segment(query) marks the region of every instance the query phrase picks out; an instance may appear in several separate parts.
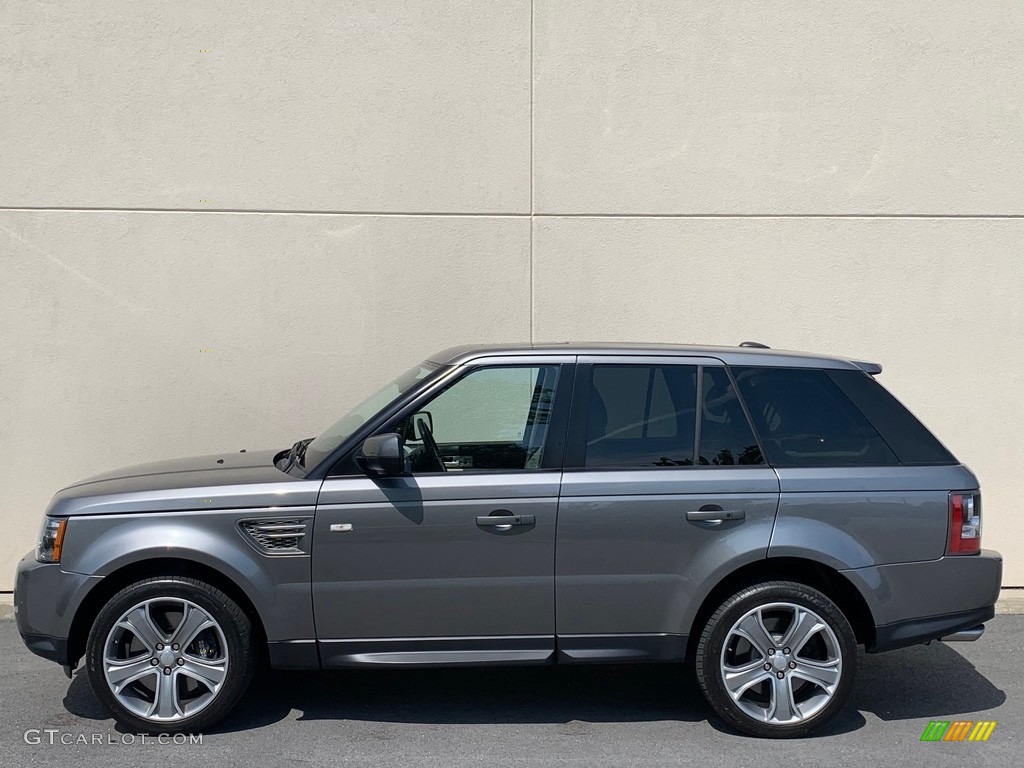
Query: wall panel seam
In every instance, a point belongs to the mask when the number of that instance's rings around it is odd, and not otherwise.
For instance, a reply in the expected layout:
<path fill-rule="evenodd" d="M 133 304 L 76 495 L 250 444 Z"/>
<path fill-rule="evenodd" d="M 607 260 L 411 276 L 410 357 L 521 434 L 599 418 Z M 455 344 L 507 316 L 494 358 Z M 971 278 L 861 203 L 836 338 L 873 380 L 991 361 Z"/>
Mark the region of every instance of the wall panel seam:
<path fill-rule="evenodd" d="M 263 215 L 384 217 L 491 218 L 528 219 L 725 219 L 804 219 L 961 220 L 1024 220 L 1024 214 L 868 214 L 846 213 L 682 213 L 678 214 L 608 213 L 569 213 L 535 212 L 530 213 L 451 211 L 411 211 L 263 209 L 201 209 L 179 208 L 112 207 L 0 206 L 0 212 L 141 213 Z"/>
<path fill-rule="evenodd" d="M 530 171 L 529 175 L 530 193 L 530 210 L 528 254 L 529 294 L 529 342 L 534 344 L 535 296 L 534 273 L 534 258 L 535 206 L 535 127 L 534 123 L 535 103 L 535 0 L 530 0 L 530 38 L 529 49 L 530 63 L 529 76 L 530 80 L 529 85 L 530 108 L 529 113 L 529 149 Z"/>

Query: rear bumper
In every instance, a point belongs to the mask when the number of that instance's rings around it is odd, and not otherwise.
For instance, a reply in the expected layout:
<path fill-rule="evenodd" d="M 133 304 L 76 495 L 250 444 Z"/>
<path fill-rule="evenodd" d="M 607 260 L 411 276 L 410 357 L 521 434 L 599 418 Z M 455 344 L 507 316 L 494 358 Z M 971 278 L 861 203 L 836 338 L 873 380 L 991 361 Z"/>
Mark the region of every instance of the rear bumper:
<path fill-rule="evenodd" d="M 931 641 L 974 627 L 992 619 L 1001 584 L 1002 560 L 1000 553 L 984 549 L 980 554 L 968 556 L 949 556 L 929 561 L 885 565 L 841 571 L 863 596 L 874 620 L 874 636 L 865 646 L 870 653 Z"/>
<path fill-rule="evenodd" d="M 939 640 L 946 643 L 951 642 L 972 642 L 981 638 L 986 628 L 984 624 L 980 624 L 967 629 L 959 630 L 951 634 L 942 636 Z"/>
<path fill-rule="evenodd" d="M 975 610 L 922 618 L 917 618 L 882 626 L 876 626 L 874 642 L 868 644 L 866 650 L 870 652 L 880 652 L 936 640 L 964 630 L 972 629 L 994 617 L 994 605 Z"/>

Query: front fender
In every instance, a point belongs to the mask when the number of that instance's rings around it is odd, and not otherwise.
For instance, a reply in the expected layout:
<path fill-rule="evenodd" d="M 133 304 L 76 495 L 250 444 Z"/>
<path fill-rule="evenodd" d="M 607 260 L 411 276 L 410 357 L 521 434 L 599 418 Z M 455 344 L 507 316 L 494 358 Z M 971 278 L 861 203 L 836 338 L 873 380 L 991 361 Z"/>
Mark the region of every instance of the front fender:
<path fill-rule="evenodd" d="M 125 567 L 156 559 L 172 558 L 196 563 L 213 569 L 231 581 L 248 597 L 262 620 L 268 641 L 310 640 L 315 637 L 312 612 L 310 558 L 308 554 L 280 556 L 262 554 L 243 537 L 238 525 L 239 520 L 257 518 L 313 518 L 314 507 L 290 507 L 286 510 L 241 509 L 84 516 L 69 518 L 61 561 L 62 571 L 102 578 L 90 580 L 93 585 Z"/>

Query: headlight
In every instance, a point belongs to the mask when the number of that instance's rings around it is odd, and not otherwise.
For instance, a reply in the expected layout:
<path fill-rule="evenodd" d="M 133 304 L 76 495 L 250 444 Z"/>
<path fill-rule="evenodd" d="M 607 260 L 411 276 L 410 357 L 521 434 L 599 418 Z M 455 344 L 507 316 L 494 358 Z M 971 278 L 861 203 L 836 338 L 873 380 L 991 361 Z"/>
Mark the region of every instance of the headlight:
<path fill-rule="evenodd" d="M 61 551 L 68 518 L 45 517 L 37 543 L 36 556 L 37 561 L 45 563 L 60 563 Z"/>

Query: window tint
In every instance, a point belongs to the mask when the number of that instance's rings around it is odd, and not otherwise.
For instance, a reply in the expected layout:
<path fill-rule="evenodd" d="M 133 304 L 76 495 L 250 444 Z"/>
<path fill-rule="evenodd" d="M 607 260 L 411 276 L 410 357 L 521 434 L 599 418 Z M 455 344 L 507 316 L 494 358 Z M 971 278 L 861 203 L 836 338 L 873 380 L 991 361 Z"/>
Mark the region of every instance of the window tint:
<path fill-rule="evenodd" d="M 905 464 L 956 464 L 956 459 L 928 430 L 925 426 L 870 375 L 862 371 L 844 370 L 830 370 L 826 374 L 860 410 L 882 436 L 901 462 Z"/>
<path fill-rule="evenodd" d="M 851 402 L 825 371 L 816 369 L 784 368 L 734 368 L 733 372 L 749 410 L 769 461 L 775 466 L 857 466 L 898 464 L 898 459 L 869 421 Z"/>
<path fill-rule="evenodd" d="M 528 469 L 540 467 L 554 396 L 559 366 L 508 366 L 476 369 L 457 381 L 411 415 L 402 420 L 394 429 L 405 437 L 410 467 L 414 473 L 447 471 Z"/>
<path fill-rule="evenodd" d="M 731 381 L 724 368 L 704 367 L 702 377 L 702 405 L 700 419 L 700 443 L 698 464 L 706 466 L 763 465 L 764 459 Z"/>
<path fill-rule="evenodd" d="M 696 407 L 696 366 L 595 365 L 592 369 L 592 379 L 585 461 L 586 467 L 675 467 L 693 465 Z"/>

